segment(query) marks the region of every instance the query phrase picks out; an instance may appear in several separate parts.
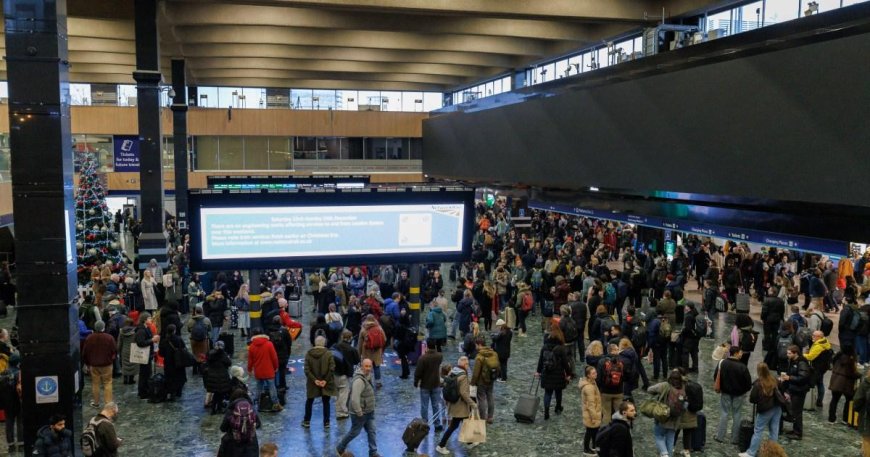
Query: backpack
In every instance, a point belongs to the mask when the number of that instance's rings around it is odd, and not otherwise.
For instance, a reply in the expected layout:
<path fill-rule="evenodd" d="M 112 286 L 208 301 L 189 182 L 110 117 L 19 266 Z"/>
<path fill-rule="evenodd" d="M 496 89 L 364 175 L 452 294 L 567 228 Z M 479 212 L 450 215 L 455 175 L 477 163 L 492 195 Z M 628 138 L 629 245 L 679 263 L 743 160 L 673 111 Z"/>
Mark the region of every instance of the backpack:
<path fill-rule="evenodd" d="M 162 276 L 162 283 L 165 288 L 169 288 L 173 287 L 174 283 L 172 274 L 168 273 Z"/>
<path fill-rule="evenodd" d="M 80 308 L 79 317 L 85 324 L 88 329 L 93 330 L 96 320 L 96 316 L 94 312 L 95 308 L 94 304 L 86 304 Z"/>
<path fill-rule="evenodd" d="M 632 331 L 631 342 L 636 351 L 638 351 L 646 345 L 647 341 L 647 333 L 646 326 L 641 322 L 632 326 Z"/>
<path fill-rule="evenodd" d="M 795 340 L 798 346 L 803 347 L 807 347 L 811 342 L 812 331 L 807 327 L 800 327 L 795 333 Z"/>
<path fill-rule="evenodd" d="M 746 352 L 753 352 L 757 343 L 757 334 L 752 331 L 741 330 L 740 340 L 739 342 L 741 351 Z"/>
<path fill-rule="evenodd" d="M 687 407 L 690 412 L 695 413 L 703 409 L 703 391 L 701 385 L 690 380 L 686 385 L 686 392 L 688 405 Z"/>
<path fill-rule="evenodd" d="M 820 329 L 826 337 L 829 336 L 833 329 L 834 324 L 832 320 L 826 316 L 820 313 L 819 315 L 821 322 Z"/>
<path fill-rule="evenodd" d="M 562 316 L 560 323 L 564 323 L 564 326 L 560 325 L 562 328 L 563 333 L 566 343 L 576 342 L 579 337 L 579 332 L 576 324 L 570 316 L 566 315 L 567 316 Z"/>
<path fill-rule="evenodd" d="M 523 295 L 521 306 L 521 310 L 526 312 L 530 311 L 533 307 L 534 303 L 534 299 L 531 293 L 525 293 L 527 294 Z"/>
<path fill-rule="evenodd" d="M 777 354 L 778 358 L 782 360 L 787 358 L 787 350 L 790 345 L 794 344 L 793 337 L 791 334 L 785 334 L 787 335 L 780 336 L 777 341 Z"/>
<path fill-rule="evenodd" d="M 860 317 L 860 325 L 857 331 L 858 335 L 867 336 L 870 332 L 870 315 L 867 311 L 861 310 L 857 313 Z"/>
<path fill-rule="evenodd" d="M 246 443 L 250 442 L 255 433 L 256 423 L 256 413 L 251 403 L 246 400 L 240 400 L 235 405 L 229 420 L 230 424 L 230 430 L 234 441 L 238 443 Z"/>
<path fill-rule="evenodd" d="M 378 350 L 385 347 L 385 342 L 386 340 L 385 335 L 382 329 L 376 326 L 369 328 L 365 341 L 365 345 L 366 349 L 371 350 Z"/>
<path fill-rule="evenodd" d="M 601 334 L 604 335 L 605 333 L 610 331 L 611 327 L 615 325 L 614 321 L 611 316 L 607 316 L 600 319 L 599 322 Z"/>
<path fill-rule="evenodd" d="M 550 346 L 545 345 L 542 351 L 542 372 L 549 372 L 555 369 L 557 364 L 556 361 L 556 356 L 554 352 Z"/>
<path fill-rule="evenodd" d="M 531 284 L 532 288 L 536 290 L 540 290 L 542 286 L 543 282 L 543 273 L 541 269 L 535 269 L 533 271 L 531 277 Z"/>
<path fill-rule="evenodd" d="M 671 336 L 673 329 L 670 322 L 666 320 L 662 320 L 659 329 L 659 334 L 658 332 L 659 337 L 665 341 L 670 341 Z"/>
<path fill-rule="evenodd" d="M 334 333 L 340 333 L 343 329 L 343 325 L 341 321 L 333 321 L 328 324 L 329 329 Z"/>
<path fill-rule="evenodd" d="M 619 387 L 622 382 L 622 378 L 624 374 L 624 365 L 622 361 L 617 358 L 609 358 L 605 360 L 604 367 L 604 385 L 610 387 Z"/>
<path fill-rule="evenodd" d="M 666 397 L 665 403 L 668 405 L 670 412 L 670 417 L 675 418 L 681 416 L 685 410 L 686 393 L 684 389 L 678 389 L 671 386 Z"/>
<path fill-rule="evenodd" d="M 84 429 L 80 438 L 80 443 L 83 456 L 90 457 L 96 455 L 99 449 L 99 443 L 96 436 L 96 427 L 107 420 L 105 419 L 97 420 L 96 417 L 90 420 Z M 49 428 L 49 426 L 45 426 L 38 432 L 38 436 L 41 436 L 45 429 Z"/>
<path fill-rule="evenodd" d="M 720 312 L 724 312 L 726 309 L 726 304 L 724 299 L 719 295 L 717 295 L 715 299 L 715 307 L 716 311 Z"/>
<path fill-rule="evenodd" d="M 811 366 L 815 372 L 823 374 L 831 369 L 831 367 L 833 356 L 833 350 L 829 349 L 824 350 L 811 362 Z"/>
<path fill-rule="evenodd" d="M 695 326 L 694 331 L 695 335 L 699 338 L 707 336 L 707 332 L 708 328 L 706 318 L 700 315 L 695 315 Z"/>
<path fill-rule="evenodd" d="M 340 350 L 333 346 L 330 350 L 335 363 L 335 373 L 343 374 L 347 372 L 346 367 L 346 362 L 343 354 Z"/>
<path fill-rule="evenodd" d="M 850 311 L 850 317 L 848 325 L 848 329 L 851 331 L 857 331 L 861 326 L 861 313 L 857 311 L 853 308 L 849 307 Z"/>
<path fill-rule="evenodd" d="M 442 391 L 442 395 L 443 399 L 449 403 L 455 403 L 459 401 L 461 397 L 459 390 L 459 380 L 458 382 L 459 375 L 452 373 L 445 378 Z"/>
<path fill-rule="evenodd" d="M 492 357 L 484 359 L 486 363 L 484 364 L 483 369 L 481 373 L 484 379 L 483 379 L 486 384 L 490 384 L 500 377 L 501 372 L 501 368 L 497 357 Z"/>
<path fill-rule="evenodd" d="M 208 332 L 206 327 L 204 323 L 204 318 L 202 319 L 194 319 L 194 323 L 191 329 L 191 340 L 199 342 L 205 341 L 208 337 Z"/>
<path fill-rule="evenodd" d="M 616 290 L 612 284 L 613 283 L 605 283 L 604 298 L 603 300 L 606 305 L 613 305 L 616 301 Z"/>

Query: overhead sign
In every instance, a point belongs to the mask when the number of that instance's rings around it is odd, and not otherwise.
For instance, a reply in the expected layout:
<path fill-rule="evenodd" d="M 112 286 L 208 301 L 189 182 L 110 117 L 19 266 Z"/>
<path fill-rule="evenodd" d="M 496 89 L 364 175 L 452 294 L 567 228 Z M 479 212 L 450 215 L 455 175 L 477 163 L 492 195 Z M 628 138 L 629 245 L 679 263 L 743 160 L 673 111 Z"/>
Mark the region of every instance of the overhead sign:
<path fill-rule="evenodd" d="M 36 402 L 38 404 L 44 404 L 59 403 L 58 376 L 40 376 L 35 378 Z"/>
<path fill-rule="evenodd" d="M 140 169 L 140 161 L 139 138 L 136 136 L 129 136 L 117 135 L 113 137 L 114 167 L 114 172 L 138 172 Z"/>
<path fill-rule="evenodd" d="M 730 239 L 740 242 L 755 243 L 780 248 L 826 254 L 841 257 L 848 254 L 848 242 L 841 241 L 778 233 L 749 229 L 729 227 L 676 219 L 666 219 L 657 217 L 623 213 L 584 208 L 567 205 L 552 204 L 538 201 L 530 201 L 528 206 L 534 209 L 557 212 L 582 217 L 588 217 L 682 232 L 690 233 L 703 236 Z"/>

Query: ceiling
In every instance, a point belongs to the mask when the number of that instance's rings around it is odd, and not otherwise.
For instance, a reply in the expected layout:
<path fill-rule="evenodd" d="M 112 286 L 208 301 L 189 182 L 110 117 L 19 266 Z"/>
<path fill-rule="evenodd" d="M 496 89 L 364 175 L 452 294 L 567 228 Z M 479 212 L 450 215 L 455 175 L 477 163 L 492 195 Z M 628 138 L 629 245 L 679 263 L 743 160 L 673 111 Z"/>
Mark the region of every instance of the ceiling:
<path fill-rule="evenodd" d="M 710 4 L 710 0 L 426 0 L 271 0 L 251 1 L 167 0 L 159 2 L 158 19 L 164 79 L 169 80 L 170 58 L 185 58 L 189 85 L 214 86 L 376 89 L 441 91 L 503 73 L 552 56 L 563 54 L 650 23 L 645 14 L 658 17 L 664 5 L 667 16 L 682 14 Z M 71 80 L 75 82 L 106 83 L 133 83 L 131 75 L 135 68 L 135 51 L 132 0 L 67 0 Z M 0 64 L 0 77 L 5 78 L 5 61 Z"/>

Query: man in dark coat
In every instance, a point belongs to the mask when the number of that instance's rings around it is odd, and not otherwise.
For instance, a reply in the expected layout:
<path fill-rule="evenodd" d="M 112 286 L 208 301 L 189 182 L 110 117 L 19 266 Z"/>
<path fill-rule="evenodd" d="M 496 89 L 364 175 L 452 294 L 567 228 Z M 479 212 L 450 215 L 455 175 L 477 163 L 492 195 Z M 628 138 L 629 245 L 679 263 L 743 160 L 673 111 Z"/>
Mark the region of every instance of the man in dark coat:
<path fill-rule="evenodd" d="M 777 335 L 781 325 L 785 312 L 785 303 L 782 299 L 778 297 L 778 292 L 775 287 L 768 288 L 767 295 L 762 303 L 761 318 L 763 325 L 764 337 L 762 341 L 762 348 L 768 351 L 775 350 Z"/>
<path fill-rule="evenodd" d="M 73 446 L 73 435 L 71 430 L 65 428 L 65 416 L 58 414 L 54 414 L 49 421 L 49 425 L 42 427 L 37 433 L 37 438 L 34 444 L 33 455 L 52 457 L 71 457 L 74 455 Z"/>
<path fill-rule="evenodd" d="M 279 403 L 284 407 L 286 400 L 285 396 L 287 389 L 286 377 L 288 364 L 292 348 L 292 339 L 287 328 L 283 326 L 280 316 L 274 316 L 268 328 L 268 332 L 269 338 L 275 348 L 278 358 L 278 367 L 276 388 L 277 390 Z"/>
<path fill-rule="evenodd" d="M 803 432 L 803 406 L 805 401 L 805 397 L 811 387 L 811 371 L 810 364 L 802 354 L 800 348 L 796 345 L 790 345 L 787 351 L 788 365 L 786 372 L 780 374 L 780 381 L 791 397 L 791 414 L 793 418 L 793 430 L 785 435 L 793 440 L 801 440 Z"/>
<path fill-rule="evenodd" d="M 635 419 L 637 412 L 634 404 L 624 400 L 619 406 L 619 410 L 612 415 L 612 420 L 611 425 L 603 427 L 596 438 L 596 445 L 599 446 L 599 457 L 618 457 L 633 456 L 633 445 L 631 432 L 633 420 Z"/>
<path fill-rule="evenodd" d="M 692 302 L 686 302 L 683 328 L 681 334 L 682 345 L 681 366 L 685 368 L 691 373 L 698 373 L 698 356 L 700 336 L 696 332 L 696 323 L 698 319 L 703 319 L 696 309 L 696 305 Z M 690 365 L 690 358 L 691 360 L 691 368 Z"/>
<path fill-rule="evenodd" d="M 224 400 L 228 400 L 231 389 L 231 381 L 229 372 L 232 362 L 230 358 L 224 349 L 224 341 L 219 341 L 215 344 L 215 348 L 209 351 L 205 364 L 206 368 L 204 378 L 204 383 L 206 391 L 213 394 L 211 404 L 211 414 L 217 414 L 221 410 Z"/>

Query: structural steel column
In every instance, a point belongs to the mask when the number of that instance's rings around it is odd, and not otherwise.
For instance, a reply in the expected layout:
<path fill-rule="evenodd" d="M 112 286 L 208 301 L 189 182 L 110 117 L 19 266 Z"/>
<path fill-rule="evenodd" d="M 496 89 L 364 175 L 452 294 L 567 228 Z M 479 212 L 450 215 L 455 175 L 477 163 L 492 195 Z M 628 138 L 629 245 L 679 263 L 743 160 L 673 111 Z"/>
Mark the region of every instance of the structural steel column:
<path fill-rule="evenodd" d="M 13 205 L 16 233 L 16 263 L 18 294 L 17 318 L 20 344 L 22 384 L 22 418 L 24 429 L 25 455 L 31 455 L 37 432 L 55 412 L 66 415 L 66 427 L 71 430 L 81 430 L 81 410 L 75 407 L 74 396 L 82 381 L 79 366 L 77 319 L 77 278 L 73 186 L 73 157 L 69 115 L 68 52 L 65 0 L 4 0 L 6 57 L 9 92 L 9 111 Z"/>
<path fill-rule="evenodd" d="M 164 198 L 161 133 L 160 98 L 162 76 L 160 72 L 159 37 L 157 31 L 157 0 L 135 0 L 136 71 L 132 74 L 137 83 L 139 140 L 140 144 L 140 193 L 142 229 L 139 248 L 139 267 L 144 269 L 149 260 L 154 258 L 163 266 L 167 266 L 167 241 L 163 232 L 164 224 Z"/>
<path fill-rule="evenodd" d="M 175 96 L 172 101 L 173 123 L 174 156 L 175 193 L 176 215 L 178 225 L 183 234 L 187 232 L 188 211 L 188 172 L 187 111 L 188 110 L 185 73 L 185 61 L 181 59 L 172 59 L 172 86 Z"/>

